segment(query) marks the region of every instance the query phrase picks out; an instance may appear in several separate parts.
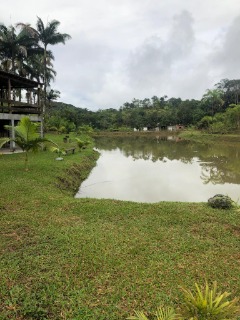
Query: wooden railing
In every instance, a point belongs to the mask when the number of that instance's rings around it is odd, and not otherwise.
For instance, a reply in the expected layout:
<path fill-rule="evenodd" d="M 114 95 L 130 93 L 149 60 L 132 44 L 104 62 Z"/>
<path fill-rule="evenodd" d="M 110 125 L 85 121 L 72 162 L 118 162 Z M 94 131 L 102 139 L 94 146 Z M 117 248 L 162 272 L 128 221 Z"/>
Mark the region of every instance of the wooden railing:
<path fill-rule="evenodd" d="M 42 109 L 40 105 L 36 103 L 31 103 L 13 100 L 4 99 L 0 98 L 0 113 L 10 113 L 29 114 L 40 114 L 42 113 Z"/>

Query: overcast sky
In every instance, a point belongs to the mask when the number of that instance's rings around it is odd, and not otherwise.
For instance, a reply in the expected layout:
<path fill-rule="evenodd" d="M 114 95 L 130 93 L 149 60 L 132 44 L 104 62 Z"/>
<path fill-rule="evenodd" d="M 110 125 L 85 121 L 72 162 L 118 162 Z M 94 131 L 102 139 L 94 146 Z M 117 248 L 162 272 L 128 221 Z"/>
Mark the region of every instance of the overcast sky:
<path fill-rule="evenodd" d="M 60 44 L 51 47 L 55 57 L 54 66 L 57 72 L 57 78 L 51 86 L 61 92 L 61 101 L 92 110 L 111 108 L 118 108 L 125 102 L 136 98 L 141 99 L 156 96 L 180 97 L 184 99 L 200 99 L 207 89 L 213 88 L 214 84 L 224 78 L 235 79 L 240 79 L 240 0 L 234 0 L 57 0 L 43 0 L 39 1 L 31 0 L 2 1 L 0 16 L 0 21 L 7 26 L 20 22 L 29 23 L 35 27 L 38 15 L 45 23 L 54 19 L 61 21 L 59 31 L 71 35 L 72 39 L 64 45 Z"/>

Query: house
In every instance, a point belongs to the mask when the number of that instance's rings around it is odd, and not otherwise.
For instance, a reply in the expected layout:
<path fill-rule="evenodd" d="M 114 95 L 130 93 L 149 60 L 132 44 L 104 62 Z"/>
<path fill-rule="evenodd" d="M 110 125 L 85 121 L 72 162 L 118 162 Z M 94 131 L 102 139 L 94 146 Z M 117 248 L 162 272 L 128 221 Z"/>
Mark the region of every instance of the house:
<path fill-rule="evenodd" d="M 175 126 L 169 125 L 171 126 L 167 126 L 167 130 L 170 131 L 175 131 L 176 130 Z"/>
<path fill-rule="evenodd" d="M 5 129 L 5 125 L 9 125 L 13 128 L 10 132 L 10 137 L 14 137 L 14 132 L 13 127 L 17 125 L 18 121 L 25 116 L 29 116 L 31 121 L 41 122 L 41 134 L 43 134 L 42 108 L 41 97 L 41 83 L 22 77 L 21 76 L 3 71 L 0 70 L 0 137 L 4 137 L 9 136 L 9 132 Z M 11 150 L 15 148 L 13 141 L 10 146 Z"/>
<path fill-rule="evenodd" d="M 179 124 L 177 125 L 173 125 L 167 126 L 167 130 L 170 131 L 176 131 L 184 129 L 184 126 Z"/>
<path fill-rule="evenodd" d="M 176 128 L 176 130 L 183 130 L 184 128 L 184 126 L 180 124 L 179 124 L 175 126 Z"/>

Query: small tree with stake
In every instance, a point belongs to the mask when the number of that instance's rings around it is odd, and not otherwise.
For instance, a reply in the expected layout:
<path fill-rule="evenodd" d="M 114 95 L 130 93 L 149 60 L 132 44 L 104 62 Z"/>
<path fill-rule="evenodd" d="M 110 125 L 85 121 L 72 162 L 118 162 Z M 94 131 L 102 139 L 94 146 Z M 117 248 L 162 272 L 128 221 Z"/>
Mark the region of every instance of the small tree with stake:
<path fill-rule="evenodd" d="M 18 125 L 14 128 L 15 132 L 15 138 L 10 140 L 14 141 L 25 153 L 25 170 L 28 171 L 28 157 L 29 151 L 31 151 L 35 152 L 42 148 L 42 143 L 44 142 L 51 141 L 45 138 L 41 138 L 39 132 L 38 134 L 37 130 L 39 126 L 37 123 L 31 122 L 30 118 L 26 116 L 21 119 Z M 5 127 L 8 129 L 11 127 L 7 126 Z"/>

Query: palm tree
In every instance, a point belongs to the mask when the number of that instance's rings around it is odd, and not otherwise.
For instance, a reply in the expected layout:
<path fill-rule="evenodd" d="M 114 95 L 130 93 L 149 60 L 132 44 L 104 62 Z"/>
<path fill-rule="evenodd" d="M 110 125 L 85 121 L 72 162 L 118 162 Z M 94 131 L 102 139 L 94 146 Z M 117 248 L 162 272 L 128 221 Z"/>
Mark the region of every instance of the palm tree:
<path fill-rule="evenodd" d="M 27 57 L 28 49 L 37 45 L 36 39 L 30 36 L 25 30 L 20 30 L 22 31 L 16 34 L 16 29 L 11 25 L 8 29 L 5 25 L 1 24 L 0 27 L 0 58 L 2 61 L 2 67 L 7 71 L 11 70 L 14 74 L 16 71 L 16 67 L 21 64 L 24 58 Z"/>
<path fill-rule="evenodd" d="M 44 82 L 44 57 L 42 53 L 36 53 L 38 54 L 33 54 L 28 56 L 25 63 L 24 64 L 23 69 L 26 75 L 32 80 L 36 80 L 39 82 Z M 47 56 L 46 77 L 46 85 L 49 86 L 51 81 L 53 81 L 57 73 L 56 72 L 53 68 L 53 64 L 52 64 L 51 60 L 54 60 L 54 56 L 53 56 L 51 51 L 47 51 Z"/>
<path fill-rule="evenodd" d="M 47 23 L 47 26 L 45 27 L 43 22 L 41 18 L 37 17 L 37 27 L 38 37 L 44 48 L 44 93 L 45 103 L 46 105 L 46 100 L 47 74 L 47 49 L 48 45 L 55 45 L 61 43 L 65 44 L 65 41 L 71 39 L 71 35 L 64 33 L 59 33 L 57 30 L 60 24 L 60 22 L 56 20 L 53 20 Z"/>
<path fill-rule="evenodd" d="M 65 44 L 66 40 L 72 39 L 70 35 L 65 33 L 59 33 L 57 30 L 60 24 L 60 22 L 56 20 L 53 20 L 47 23 L 46 27 L 41 18 L 37 17 L 37 20 L 36 29 L 32 28 L 28 24 L 18 23 L 18 26 L 22 26 L 22 30 L 27 30 L 27 32 L 36 38 L 42 43 L 44 51 L 44 64 L 43 62 L 44 68 L 44 97 L 45 107 L 46 105 L 46 98 L 47 100 L 46 89 L 48 84 L 47 81 L 47 72 L 48 54 L 47 47 L 50 45 L 55 45 L 61 43 Z"/>
<path fill-rule="evenodd" d="M 211 105 L 211 114 L 213 118 L 215 112 L 224 104 L 224 101 L 222 99 L 223 94 L 221 90 L 217 89 L 213 89 L 213 90 L 208 89 L 204 95 L 203 96 L 202 101 L 204 101 Z"/>
<path fill-rule="evenodd" d="M 51 89 L 47 91 L 47 96 L 48 104 L 49 108 L 51 106 L 51 102 L 58 99 L 59 97 L 60 99 L 60 91 L 52 89 Z"/>

